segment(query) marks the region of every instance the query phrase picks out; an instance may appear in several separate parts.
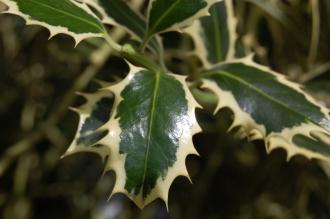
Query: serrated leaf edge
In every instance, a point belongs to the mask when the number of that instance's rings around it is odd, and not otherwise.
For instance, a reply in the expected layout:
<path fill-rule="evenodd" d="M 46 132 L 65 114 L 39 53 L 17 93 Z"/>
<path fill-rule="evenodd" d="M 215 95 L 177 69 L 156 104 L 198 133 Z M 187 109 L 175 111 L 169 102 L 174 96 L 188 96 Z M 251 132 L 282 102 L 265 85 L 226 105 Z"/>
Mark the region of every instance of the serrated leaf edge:
<path fill-rule="evenodd" d="M 185 163 L 186 157 L 189 155 L 198 155 L 192 140 L 192 136 L 202 131 L 197 121 L 195 115 L 195 108 L 199 107 L 198 103 L 195 100 L 190 92 L 188 87 L 185 81 L 186 77 L 170 74 L 179 81 L 180 81 L 186 93 L 186 97 L 188 104 L 188 108 L 192 126 L 189 133 L 185 133 L 186 136 L 182 137 L 180 141 L 176 156 L 177 156 L 177 160 L 172 167 L 168 169 L 167 175 L 164 180 L 161 177 L 157 180 L 155 188 L 153 188 L 150 194 L 144 199 L 140 193 L 138 196 L 129 193 L 125 190 L 126 176 L 126 172 L 124 167 L 126 156 L 119 153 L 120 137 L 121 129 L 119 123 L 119 119 L 115 117 L 119 103 L 124 99 L 120 96 L 121 92 L 130 82 L 136 73 L 145 69 L 130 65 L 130 71 L 128 75 L 124 80 L 117 84 L 103 89 L 113 92 L 115 96 L 114 107 L 115 111 L 108 123 L 99 129 L 102 130 L 109 130 L 108 135 L 98 142 L 103 145 L 108 145 L 108 142 L 112 142 L 111 147 L 110 154 L 106 168 L 108 170 L 113 170 L 116 175 L 116 182 L 112 194 L 109 199 L 115 194 L 120 193 L 124 194 L 128 197 L 141 209 L 156 199 L 161 198 L 165 203 L 167 207 L 168 203 L 168 195 L 170 187 L 174 180 L 179 176 L 184 176 L 190 179 Z"/>
<path fill-rule="evenodd" d="M 16 15 L 24 19 L 26 23 L 26 25 L 36 25 L 45 27 L 49 32 L 50 33 L 49 38 L 50 39 L 57 35 L 62 33 L 71 36 L 74 40 L 75 47 L 82 41 L 89 38 L 104 38 L 104 33 L 75 33 L 69 30 L 65 27 L 59 26 L 54 26 L 49 24 L 45 22 L 38 21 L 30 18 L 29 15 L 23 13 L 19 10 L 18 6 L 14 1 L 10 0 L 0 0 L 4 4 L 9 8 L 5 11 L 0 12 L 6 14 L 11 14 Z M 98 19 L 92 11 L 85 5 L 81 3 L 79 3 L 75 1 L 69 1 L 71 2 L 78 7 L 84 10 L 89 14 L 97 19 Z"/>
<path fill-rule="evenodd" d="M 231 109 L 234 115 L 232 124 L 228 130 L 229 133 L 234 127 L 239 127 L 238 132 L 241 138 L 247 137 L 249 141 L 260 139 L 264 139 L 267 153 L 269 153 L 278 148 L 283 148 L 287 153 L 287 160 L 289 160 L 296 155 L 302 155 L 310 159 L 318 159 L 330 162 L 330 157 L 299 147 L 293 142 L 293 137 L 298 134 L 317 140 L 312 135 L 319 137 L 325 143 L 330 145 L 330 127 L 325 128 L 318 126 L 311 122 L 303 123 L 301 125 L 290 128 L 286 128 L 278 133 L 271 133 L 267 136 L 264 125 L 256 123 L 256 121 L 247 113 L 242 110 L 231 92 L 220 89 L 216 83 L 210 80 L 203 79 L 203 86 L 201 87 L 207 88 L 215 92 L 219 97 L 219 101 L 215 111 L 215 113 L 224 108 L 228 108 Z M 304 95 L 307 101 L 311 102 L 311 103 L 320 107 L 320 110 L 326 118 L 329 118 L 330 110 L 319 105 L 314 98 L 303 91 L 301 86 L 293 82 L 288 81 L 285 76 L 275 72 L 268 67 L 258 64 L 253 61 L 253 55 L 244 58 L 231 61 L 223 64 L 234 63 L 240 63 L 266 71 L 275 76 L 280 83 L 284 84 L 298 92 Z"/>

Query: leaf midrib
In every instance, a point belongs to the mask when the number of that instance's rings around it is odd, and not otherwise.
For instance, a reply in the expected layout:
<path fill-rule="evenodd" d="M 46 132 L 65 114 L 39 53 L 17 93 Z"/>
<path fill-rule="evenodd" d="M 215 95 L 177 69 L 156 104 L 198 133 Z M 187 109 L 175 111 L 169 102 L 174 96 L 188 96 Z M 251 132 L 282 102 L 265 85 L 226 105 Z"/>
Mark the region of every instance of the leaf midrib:
<path fill-rule="evenodd" d="M 64 11 L 60 10 L 56 8 L 43 3 L 39 2 L 35 0 L 31 0 L 29 1 L 36 3 L 34 4 L 39 4 L 39 5 L 50 9 L 63 14 L 76 19 L 86 23 L 97 28 L 98 29 L 102 32 L 106 31 L 105 30 L 94 23 L 91 22 L 85 19 L 71 14 Z"/>
<path fill-rule="evenodd" d="M 144 164 L 144 169 L 142 181 L 142 195 L 144 191 L 144 186 L 146 178 L 146 175 L 148 163 L 149 154 L 151 138 L 152 130 L 153 130 L 155 111 L 158 94 L 159 87 L 160 81 L 160 72 L 157 72 L 155 75 L 155 83 L 152 95 L 151 106 L 149 116 L 148 130 L 147 139 L 147 143 L 145 155 Z"/>
<path fill-rule="evenodd" d="M 213 72 L 213 74 L 217 74 L 220 75 L 233 79 L 246 86 L 253 90 L 254 90 L 262 96 L 263 96 L 276 104 L 281 106 L 289 111 L 293 112 L 293 113 L 297 114 L 305 120 L 306 120 L 318 126 L 321 126 L 316 122 L 314 121 L 297 111 L 291 108 L 287 105 L 277 100 L 263 91 L 254 86 L 238 77 L 235 76 L 228 72 L 224 71 L 219 71 L 217 72 Z"/>

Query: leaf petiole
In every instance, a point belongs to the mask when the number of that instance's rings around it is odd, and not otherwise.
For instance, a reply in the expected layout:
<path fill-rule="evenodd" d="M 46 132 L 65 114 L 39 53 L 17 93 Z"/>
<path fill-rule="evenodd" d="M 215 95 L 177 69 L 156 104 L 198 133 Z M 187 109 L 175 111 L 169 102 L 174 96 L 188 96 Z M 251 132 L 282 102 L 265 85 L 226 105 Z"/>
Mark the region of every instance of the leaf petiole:
<path fill-rule="evenodd" d="M 122 57 L 126 59 L 132 63 L 142 67 L 144 67 L 152 71 L 153 72 L 163 72 L 163 70 L 160 66 L 153 62 L 145 56 L 136 50 L 133 46 L 129 44 L 124 44 L 126 45 L 122 46 L 120 53 Z"/>

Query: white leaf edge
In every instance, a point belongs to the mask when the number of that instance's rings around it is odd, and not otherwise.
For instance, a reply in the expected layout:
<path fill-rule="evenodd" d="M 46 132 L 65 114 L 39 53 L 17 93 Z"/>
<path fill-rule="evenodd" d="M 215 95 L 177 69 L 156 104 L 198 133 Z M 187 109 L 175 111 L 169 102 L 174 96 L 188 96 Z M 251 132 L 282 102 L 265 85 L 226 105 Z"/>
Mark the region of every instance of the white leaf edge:
<path fill-rule="evenodd" d="M 45 22 L 34 20 L 36 19 L 31 19 L 29 15 L 23 13 L 19 10 L 18 6 L 14 1 L 10 0 L 0 0 L 1 4 L 2 3 L 6 5 L 9 8 L 5 11 L 0 12 L 3 14 L 11 14 L 16 15 L 24 19 L 26 23 L 26 25 L 38 25 L 47 28 L 50 34 L 49 39 L 50 39 L 55 36 L 62 33 L 70 36 L 74 39 L 75 47 L 82 41 L 89 38 L 104 38 L 104 33 L 76 33 L 69 30 L 65 27 L 61 26 L 54 26 L 49 24 Z M 76 6 L 82 9 L 95 18 L 98 19 L 95 15 L 86 5 L 79 3 L 76 1 L 69 1 L 72 3 Z"/>
<path fill-rule="evenodd" d="M 189 132 L 184 135 L 180 140 L 179 146 L 176 154 L 177 160 L 168 170 L 165 178 L 160 177 L 157 181 L 155 186 L 147 197 L 143 198 L 142 194 L 136 195 L 133 193 L 128 193 L 125 189 L 126 176 L 125 165 L 126 154 L 119 154 L 120 146 L 120 139 L 121 129 L 119 123 L 119 118 L 115 118 L 118 106 L 123 99 L 120 94 L 125 87 L 129 84 L 136 73 L 144 69 L 129 64 L 130 68 L 130 71 L 126 78 L 117 84 L 103 89 L 111 92 L 115 95 L 115 99 L 113 107 L 114 111 L 109 121 L 98 130 L 108 130 L 108 135 L 99 141 L 100 144 L 109 146 L 110 153 L 108 161 L 105 167 L 106 171 L 114 171 L 116 175 L 116 182 L 112 194 L 109 199 L 115 194 L 120 193 L 124 194 L 128 197 L 141 209 L 155 200 L 159 198 L 164 201 L 168 208 L 168 196 L 170 187 L 175 179 L 180 176 L 185 176 L 191 181 L 186 167 L 185 160 L 188 155 L 199 155 L 195 148 L 192 140 L 192 136 L 202 131 L 195 117 L 195 108 L 200 107 L 193 97 L 186 83 L 186 77 L 172 74 L 170 74 L 178 80 L 182 85 L 186 93 L 186 97 L 188 106 L 188 113 L 190 117 L 191 126 Z M 111 142 L 110 147 L 108 142 Z"/>
<path fill-rule="evenodd" d="M 200 34 L 204 32 L 204 31 L 200 20 L 195 20 L 192 25 L 184 29 L 183 32 L 189 35 L 192 39 L 195 47 L 193 53 L 194 54 L 200 59 L 205 69 L 206 68 L 211 68 L 214 64 L 211 63 L 208 59 L 208 51 L 204 43 L 203 36 Z M 227 54 L 224 61 L 229 61 L 235 59 L 235 45 L 238 38 L 238 36 L 236 30 L 238 21 L 234 14 L 234 9 L 233 0 L 223 0 L 226 8 L 227 14 L 227 25 L 229 37 L 229 45 Z"/>
<path fill-rule="evenodd" d="M 170 31 L 174 31 L 183 32 L 183 29 L 188 26 L 192 25 L 192 23 L 202 17 L 210 15 L 209 10 L 212 5 L 218 2 L 224 1 L 222 0 L 204 0 L 207 2 L 207 6 L 200 10 L 194 15 L 184 20 L 185 21 L 178 22 L 174 24 L 168 28 L 157 33 L 162 33 Z M 150 13 L 152 8 L 152 4 L 158 0 L 150 0 L 149 2 L 147 16 L 147 26 L 149 26 L 148 21 L 149 21 Z"/>
<path fill-rule="evenodd" d="M 287 153 L 287 160 L 289 161 L 294 155 L 302 155 L 309 159 L 317 159 L 330 162 L 330 157 L 305 149 L 294 144 L 293 139 L 295 135 L 299 134 L 318 141 L 312 135 L 316 136 L 321 139 L 326 144 L 330 145 L 330 123 L 325 129 L 310 122 L 303 123 L 298 126 L 283 129 L 281 132 L 273 132 L 267 135 L 265 126 L 256 122 L 250 115 L 242 110 L 231 92 L 222 90 L 215 82 L 204 78 L 202 87 L 210 89 L 218 95 L 219 101 L 215 111 L 215 113 L 224 108 L 228 108 L 231 109 L 234 115 L 233 122 L 228 130 L 229 133 L 234 127 L 239 127 L 238 133 L 240 133 L 242 138 L 247 137 L 249 141 L 260 139 L 264 139 L 267 153 L 269 153 L 278 148 L 283 148 Z M 330 110 L 324 107 L 319 105 L 315 99 L 302 90 L 302 86 L 293 82 L 287 80 L 284 75 L 282 75 L 270 69 L 269 67 L 258 64 L 253 61 L 253 54 L 244 58 L 231 61 L 218 65 L 218 66 L 235 63 L 242 64 L 256 68 L 274 75 L 279 82 L 291 88 L 305 97 L 307 101 L 319 107 L 321 112 L 323 113 L 326 118 L 329 118 Z"/>

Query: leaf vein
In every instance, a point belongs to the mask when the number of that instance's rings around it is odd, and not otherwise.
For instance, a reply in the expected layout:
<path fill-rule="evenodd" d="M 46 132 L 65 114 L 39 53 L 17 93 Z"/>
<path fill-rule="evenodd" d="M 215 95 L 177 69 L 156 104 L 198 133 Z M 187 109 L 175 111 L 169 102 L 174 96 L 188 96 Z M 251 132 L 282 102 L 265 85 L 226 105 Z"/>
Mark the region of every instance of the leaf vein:
<path fill-rule="evenodd" d="M 265 97 L 276 104 L 281 106 L 290 111 L 298 115 L 303 118 L 304 118 L 305 121 L 309 121 L 314 124 L 318 126 L 320 126 L 318 123 L 307 117 L 298 111 L 295 110 L 289 107 L 288 105 L 281 102 L 277 100 L 273 97 L 269 95 L 263 91 L 252 85 L 243 80 L 238 77 L 235 76 L 228 72 L 222 71 L 218 72 L 215 72 L 215 74 L 218 74 L 232 79 L 237 81 L 242 84 L 246 86 L 260 94 L 260 95 Z"/>
<path fill-rule="evenodd" d="M 149 116 L 148 131 L 147 139 L 147 143 L 145 155 L 144 164 L 144 169 L 142 181 L 142 191 L 144 188 L 144 184 L 145 184 L 147 168 L 148 164 L 148 160 L 150 148 L 151 137 L 154 121 L 155 111 L 158 94 L 159 87 L 160 81 L 160 74 L 159 72 L 155 74 L 156 79 L 153 91 L 152 98 L 151 108 Z"/>

